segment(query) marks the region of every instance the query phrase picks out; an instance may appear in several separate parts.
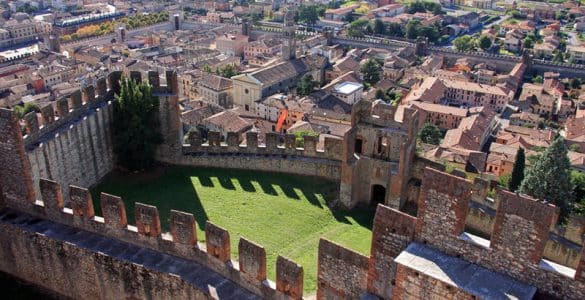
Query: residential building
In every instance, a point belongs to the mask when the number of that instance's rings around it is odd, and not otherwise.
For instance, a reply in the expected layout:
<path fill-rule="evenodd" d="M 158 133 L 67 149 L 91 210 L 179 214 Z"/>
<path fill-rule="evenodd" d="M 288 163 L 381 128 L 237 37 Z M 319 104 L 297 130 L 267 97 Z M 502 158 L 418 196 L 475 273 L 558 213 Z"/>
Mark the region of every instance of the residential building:
<path fill-rule="evenodd" d="M 251 42 L 244 46 L 244 58 L 248 60 L 259 56 L 264 57 L 271 57 L 276 55 L 280 50 L 281 46 L 281 42 L 277 39 L 262 39 L 262 40 Z"/>
<path fill-rule="evenodd" d="M 531 1 L 529 5 L 519 8 L 519 11 L 523 14 L 527 16 L 527 18 L 537 21 L 544 20 L 555 20 L 556 14 L 558 12 L 562 9 L 558 4 L 552 3 L 541 2 Z"/>
<path fill-rule="evenodd" d="M 225 55 L 230 56 L 236 56 L 241 57 L 244 53 L 244 49 L 248 42 L 250 37 L 243 35 L 239 35 L 225 34 L 216 38 L 216 49 Z"/>
<path fill-rule="evenodd" d="M 34 21 L 27 19 L 20 21 L 14 20 L 10 20 L 6 22 L 2 27 L 9 32 L 10 38 L 10 45 L 16 45 L 37 40 L 37 38 L 41 38 L 37 32 L 37 28 Z"/>
<path fill-rule="evenodd" d="M 519 102 L 521 107 L 525 110 L 542 116 L 551 117 L 556 113 L 556 102 L 561 96 L 553 94 L 542 85 L 540 85 L 529 83 L 524 83 L 522 86 L 522 91 L 519 97 Z"/>
<path fill-rule="evenodd" d="M 493 0 L 469 0 L 470 1 L 467 1 L 468 6 L 469 6 L 481 9 L 493 9 L 495 5 L 495 1 Z"/>
<path fill-rule="evenodd" d="M 336 9 L 327 9 L 325 12 L 325 19 L 337 21 L 345 21 L 346 17 L 354 11 L 352 10 L 359 8 L 360 4 L 354 4 L 345 7 L 341 7 Z"/>
<path fill-rule="evenodd" d="M 275 94 L 255 102 L 255 109 L 256 115 L 260 118 L 273 122 L 277 122 L 279 117 L 281 113 L 285 108 L 284 100 L 288 97 L 282 94 Z"/>
<path fill-rule="evenodd" d="M 243 133 L 251 129 L 253 125 L 250 121 L 241 117 L 235 112 L 231 110 L 224 111 L 204 119 L 203 118 L 202 124 L 210 131 L 214 131 L 219 132 L 223 141 L 227 140 L 227 132 L 235 132 L 241 137 Z"/>
<path fill-rule="evenodd" d="M 198 84 L 199 81 L 203 75 L 202 71 L 197 70 L 194 70 L 181 74 L 180 79 L 180 83 L 179 88 L 182 95 L 190 100 L 194 100 L 199 97 Z"/>
<path fill-rule="evenodd" d="M 468 117 L 468 110 L 466 109 L 455 107 L 425 102 L 415 101 L 408 103 L 413 107 L 419 110 L 421 123 L 419 127 L 422 127 L 426 123 L 432 124 L 444 130 L 454 129 L 458 127 L 463 118 Z"/>
<path fill-rule="evenodd" d="M 481 106 L 488 107 L 496 111 L 501 111 L 513 98 L 514 93 L 498 86 L 480 84 L 476 83 L 459 80 L 441 79 L 434 77 L 427 77 L 419 87 L 413 89 L 405 99 L 404 103 L 409 103 L 412 101 L 420 101 L 438 104 L 457 105 L 472 107 L 476 107 Z"/>
<path fill-rule="evenodd" d="M 405 12 L 405 8 L 403 4 L 394 3 L 388 5 L 382 6 L 375 9 L 370 12 L 372 14 L 376 17 L 393 17 L 401 14 Z"/>
<path fill-rule="evenodd" d="M 345 81 L 334 85 L 330 90 L 331 94 L 337 97 L 347 103 L 351 105 L 355 104 L 357 101 L 361 100 L 364 87 L 362 84 L 354 82 Z M 323 88 L 326 89 L 326 87 Z"/>
<path fill-rule="evenodd" d="M 297 83 L 303 75 L 308 74 L 312 76 L 314 80 L 321 84 L 323 80 L 323 75 L 326 59 L 320 56 L 304 56 L 302 57 L 284 61 L 267 67 L 251 73 L 243 74 L 232 77 L 234 89 L 234 104 L 243 107 L 247 111 L 254 111 L 256 101 L 279 92 L 285 92 L 296 86 Z"/>
<path fill-rule="evenodd" d="M 231 108 L 233 105 L 232 95 L 233 89 L 233 84 L 231 79 L 225 78 L 217 75 L 209 74 L 204 74 L 198 84 L 198 88 L 199 94 L 202 100 L 206 101 L 225 108 Z"/>
<path fill-rule="evenodd" d="M 510 116 L 509 123 L 510 125 L 519 126 L 524 126 L 533 128 L 537 126 L 540 119 L 540 115 L 528 112 L 521 112 L 519 113 L 515 113 L 511 115 Z"/>
<path fill-rule="evenodd" d="M 440 146 L 447 149 L 456 148 L 474 151 L 481 151 L 484 146 L 490 137 L 496 130 L 498 123 L 495 117 L 496 113 L 487 107 L 476 111 L 468 117 L 462 119 L 458 127 L 454 129 L 448 130 Z"/>
<path fill-rule="evenodd" d="M 498 86 L 484 85 L 476 83 L 452 80 L 442 80 L 446 88 L 444 98 L 447 103 L 463 105 L 470 107 L 485 106 L 497 111 L 502 111 L 505 106 L 513 99 L 514 93 Z"/>
<path fill-rule="evenodd" d="M 571 45 L 567 46 L 567 52 L 569 55 L 569 60 L 573 62 L 574 63 L 585 63 L 585 46 L 574 46 Z"/>

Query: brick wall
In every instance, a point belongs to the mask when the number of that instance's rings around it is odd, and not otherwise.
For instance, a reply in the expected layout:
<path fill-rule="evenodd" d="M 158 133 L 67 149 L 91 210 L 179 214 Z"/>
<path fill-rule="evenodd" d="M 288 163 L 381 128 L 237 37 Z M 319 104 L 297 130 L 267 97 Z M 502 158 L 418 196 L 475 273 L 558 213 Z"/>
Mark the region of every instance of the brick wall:
<path fill-rule="evenodd" d="M 402 265 L 398 265 L 396 272 L 396 288 L 393 297 L 396 299 L 467 299 L 471 300 L 477 298 L 472 295 L 456 287 L 440 281 Z"/>
<path fill-rule="evenodd" d="M 155 270 L 123 260 L 113 258 L 103 253 L 91 251 L 77 245 L 49 238 L 45 236 L 7 225 L 0 224 L 0 269 L 5 272 L 47 289 L 54 291 L 66 297 L 81 299 L 144 299 L 148 298 L 159 299 L 212 299 L 212 295 L 207 291 L 195 288 L 193 285 L 177 276 Z"/>
<path fill-rule="evenodd" d="M 93 202 L 87 189 L 70 187 L 69 200 L 72 205 L 71 209 L 63 207 L 64 198 L 59 184 L 51 180 L 41 180 L 40 187 L 42 202 L 38 201 L 29 206 L 28 211 L 36 221 L 19 221 L 14 224 L 36 224 L 47 219 L 62 227 L 63 233 L 67 234 L 80 230 L 86 232 L 74 235 L 80 237 L 96 234 L 110 240 L 103 244 L 109 252 L 109 246 L 120 242 L 151 250 L 158 254 L 168 255 L 199 264 L 224 277 L 243 289 L 262 298 L 273 299 L 283 299 L 287 296 L 299 300 L 303 293 L 303 267 L 290 260 L 279 256 L 277 260 L 276 283 L 266 280 L 266 254 L 262 247 L 244 239 L 239 243 L 241 268 L 230 256 L 229 232 L 209 222 L 205 225 L 206 245 L 196 243 L 196 221 L 192 214 L 176 211 L 171 212 L 170 234 L 162 233 L 160 229 L 160 219 L 157 207 L 136 203 L 135 226 L 128 225 L 124 203 L 120 197 L 102 193 L 100 200 L 103 216 L 93 216 Z M 49 270 L 54 262 L 49 258 L 45 260 L 34 259 L 38 254 L 25 251 L 25 247 L 38 247 L 34 243 L 27 245 L 28 236 L 20 240 L 10 240 L 9 237 L 14 228 L 8 227 L 0 229 L 0 270 L 48 288 L 61 294 L 77 298 L 81 298 L 81 291 L 70 292 L 64 284 L 55 285 L 51 282 L 44 283 L 37 275 L 31 275 L 27 268 L 42 270 Z M 69 256 L 70 249 L 59 250 L 62 243 L 58 242 L 53 246 L 33 251 L 63 252 L 60 256 L 63 263 L 74 264 L 86 262 Z M 99 293 L 94 298 L 118 298 L 127 295 L 115 288 L 107 295 L 108 283 L 101 283 L 97 292 L 95 287 L 87 290 Z M 97 280 L 113 278 L 125 267 L 120 265 L 120 269 L 113 267 L 98 271 L 99 275 Z M 26 214 L 8 209 L 0 212 L 0 227 L 3 221 L 8 221 Z M 187 294 L 177 294 L 179 298 L 190 298 L 190 289 L 175 283 L 174 287 L 184 288 Z M 147 298 L 151 295 L 160 295 L 146 289 L 136 298 Z M 116 284 L 134 284 L 131 279 L 116 279 Z M 63 275 L 66 269 L 55 269 L 51 274 Z M 62 282 L 75 282 L 72 278 L 61 277 Z M 144 259 L 144 256 L 131 254 L 132 258 Z M 210 291 L 199 288 L 205 295 Z M 84 247 L 76 244 L 69 248 Z M 150 271 L 145 271 L 140 274 L 148 275 Z M 113 274 L 100 274 L 101 271 Z M 160 293 L 169 292 L 163 289 Z M 28 260 L 30 265 L 24 266 Z M 55 242 L 49 237 L 50 243 Z M 115 261 L 115 257 L 108 260 Z"/>
<path fill-rule="evenodd" d="M 394 280 L 396 269 L 396 264 L 394 260 L 408 245 L 414 239 L 416 218 L 388 207 L 382 205 L 378 205 L 375 215 L 368 272 L 368 292 L 383 298 L 387 299 L 391 297 L 395 284 Z"/>
<path fill-rule="evenodd" d="M 461 237 L 465 218 L 465 213 L 468 209 L 470 200 L 469 189 L 471 182 L 436 170 L 426 169 L 422 183 L 417 225 L 416 240 L 452 256 L 456 256 L 494 271 L 508 275 L 520 281 L 536 286 L 541 294 L 557 297 L 577 299 L 585 297 L 585 285 L 571 276 L 542 265 L 543 249 L 548 238 L 551 226 L 556 220 L 557 210 L 554 206 L 523 196 L 500 190 L 497 197 L 499 202 L 493 232 L 487 245 L 477 243 Z"/>
<path fill-rule="evenodd" d="M 319 244 L 318 257 L 318 284 L 317 299 L 357 299 L 366 292 L 367 288 L 368 258 L 325 239 L 321 239 Z"/>
<path fill-rule="evenodd" d="M 30 169 L 30 165 L 26 157 L 23 139 L 21 133 L 21 128 L 16 117 L 15 113 L 9 110 L 0 107 L 0 178 L 2 178 L 2 190 L 4 194 L 5 202 L 9 205 L 16 207 L 22 207 L 33 201 L 35 197 L 34 190 L 32 189 L 33 183 Z"/>

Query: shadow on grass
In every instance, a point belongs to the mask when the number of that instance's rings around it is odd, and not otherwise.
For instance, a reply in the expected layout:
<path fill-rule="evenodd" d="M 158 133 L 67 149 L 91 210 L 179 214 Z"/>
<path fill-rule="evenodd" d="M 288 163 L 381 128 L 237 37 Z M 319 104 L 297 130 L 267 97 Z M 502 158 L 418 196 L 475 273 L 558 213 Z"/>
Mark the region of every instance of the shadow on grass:
<path fill-rule="evenodd" d="M 106 177 L 98 187 L 92 189 L 96 214 L 101 215 L 101 211 L 99 207 L 99 191 L 123 197 L 126 207 L 129 224 L 134 224 L 134 203 L 139 202 L 157 206 L 160 214 L 163 230 L 169 230 L 170 209 L 193 213 L 197 221 L 199 228 L 204 229 L 206 222 L 209 218 L 193 183 L 198 181 L 203 187 L 211 187 L 234 191 L 240 187 L 243 191 L 251 193 L 262 193 L 274 196 L 280 195 L 274 187 L 280 188 L 288 199 L 297 201 L 302 200 L 297 190 L 307 199 L 309 203 L 321 209 L 330 209 L 322 199 L 328 202 L 338 197 L 338 184 L 326 180 L 297 175 L 281 174 L 244 170 L 235 170 L 171 166 L 161 170 L 156 170 L 154 175 L 138 176 L 114 172 Z M 349 211 L 333 210 L 332 214 L 338 222 L 350 224 L 352 219 L 358 224 L 371 229 L 373 220 L 373 210 L 355 210 Z M 219 186 L 214 185 L 213 178 L 217 179 Z M 260 191 L 255 187 L 260 186 Z M 239 186 L 234 185 L 235 181 Z"/>
<path fill-rule="evenodd" d="M 128 223 L 134 225 L 135 223 L 135 203 L 138 202 L 156 206 L 159 212 L 161 224 L 163 230 L 169 230 L 170 218 L 170 210 L 176 210 L 194 214 L 199 228 L 204 228 L 206 222 L 209 218 L 196 191 L 193 187 L 193 183 L 190 176 L 186 176 L 180 172 L 176 172 L 173 167 L 170 168 L 162 167 L 162 171 L 158 168 L 143 174 L 130 174 L 115 171 L 110 174 L 96 187 L 91 190 L 96 215 L 102 216 L 99 198 L 101 192 L 119 196 L 124 200 L 127 215 Z M 211 187 L 215 187 L 210 177 L 204 176 L 198 178 L 202 186 Z"/>
<path fill-rule="evenodd" d="M 237 179 L 239 184 L 245 192 L 256 192 L 256 189 L 250 181 L 246 179 L 239 177 L 235 178 Z"/>

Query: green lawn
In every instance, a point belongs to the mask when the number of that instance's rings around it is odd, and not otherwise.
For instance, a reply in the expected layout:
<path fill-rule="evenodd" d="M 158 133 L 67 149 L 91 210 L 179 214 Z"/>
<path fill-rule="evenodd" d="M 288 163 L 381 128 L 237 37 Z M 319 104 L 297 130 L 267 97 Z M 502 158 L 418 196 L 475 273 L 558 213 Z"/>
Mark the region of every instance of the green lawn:
<path fill-rule="evenodd" d="M 271 280 L 275 280 L 275 264 L 277 255 L 283 255 L 304 266 L 305 274 L 305 290 L 308 295 L 316 290 L 317 261 L 318 241 L 320 237 L 325 237 L 369 256 L 373 211 L 357 211 L 351 212 L 331 211 L 325 203 L 337 197 L 337 184 L 315 178 L 253 171 L 179 167 L 169 167 L 145 174 L 132 175 L 122 174 L 111 174 L 98 186 L 92 190 L 97 214 L 101 215 L 97 200 L 100 191 L 122 196 L 125 201 L 129 223 L 134 224 L 134 202 L 156 205 L 159 209 L 163 231 L 168 230 L 170 209 L 174 209 L 193 213 L 198 221 L 198 240 L 204 241 L 204 224 L 208 219 L 230 231 L 232 259 L 237 259 L 237 245 L 240 235 L 264 246 L 267 252 L 268 275 Z"/>

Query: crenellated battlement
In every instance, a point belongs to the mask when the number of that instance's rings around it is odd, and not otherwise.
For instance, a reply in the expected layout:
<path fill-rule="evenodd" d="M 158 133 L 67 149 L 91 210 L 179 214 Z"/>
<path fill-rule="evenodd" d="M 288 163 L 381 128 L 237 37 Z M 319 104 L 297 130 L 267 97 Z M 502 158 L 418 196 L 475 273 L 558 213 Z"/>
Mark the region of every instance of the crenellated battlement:
<path fill-rule="evenodd" d="M 114 101 L 114 95 L 120 92 L 120 80 L 123 74 L 121 71 L 113 71 L 105 78 L 98 78 L 95 85 L 88 85 L 79 90 L 74 91 L 67 95 L 41 108 L 39 113 L 31 112 L 24 116 L 22 122 L 25 128 L 25 134 L 24 136 L 25 146 L 29 149 L 42 142 L 53 137 L 57 133 L 62 130 L 66 130 L 73 125 L 89 115 L 101 110 L 112 110 L 111 101 Z M 161 85 L 160 80 L 160 73 L 150 70 L 147 74 L 147 81 L 153 88 L 155 96 L 174 95 L 178 94 L 178 83 L 175 72 L 170 71 L 165 74 L 167 85 Z M 134 80 L 139 82 L 143 80 L 142 73 L 137 71 L 131 71 L 129 77 Z"/>
<path fill-rule="evenodd" d="M 183 165 L 249 169 L 318 176 L 341 182 L 341 194 L 348 197 L 347 207 L 380 201 L 374 221 L 370 256 L 365 256 L 323 239 L 319 242 L 318 283 L 317 298 L 357 298 L 369 294 L 385 299 L 407 297 L 447 297 L 453 294 L 489 298 L 484 281 L 473 282 L 479 289 L 457 280 L 457 271 L 448 268 L 435 272 L 415 263 L 418 259 L 438 265 L 446 261 L 498 280 L 490 281 L 513 295 L 526 296 L 534 293 L 563 298 L 585 299 L 585 248 L 580 244 L 571 246 L 579 254 L 570 265 L 562 265 L 546 259 L 547 246 L 555 239 L 558 209 L 550 204 L 500 189 L 493 199 L 487 197 L 494 184 L 480 178 L 469 180 L 429 168 L 412 171 L 418 112 L 406 109 L 402 121 L 395 121 L 395 109 L 380 102 L 358 101 L 352 112 L 352 128 L 343 139 L 325 137 L 320 145 L 318 137 L 304 137 L 302 146 L 293 135 L 266 134 L 262 140 L 255 132 L 248 132 L 244 138 L 231 131 L 223 142 L 218 132 L 209 132 L 205 141 L 198 132 L 189 133 L 187 145 L 182 143 L 177 99 L 178 83 L 175 71 L 165 72 L 166 85 L 162 84 L 160 74 L 132 72 L 127 75 L 135 80 L 148 80 L 160 101 L 161 130 L 166 138 L 158 155 L 162 161 Z M 10 110 L 0 109 L 0 153 L 0 228 L 0 242 L 17 246 L 0 248 L 0 268 L 57 291 L 65 291 L 70 296 L 97 298 L 161 295 L 142 285 L 149 278 L 164 278 L 164 298 L 198 298 L 197 290 L 210 298 L 214 292 L 207 286 L 174 279 L 181 265 L 160 269 L 172 257 L 200 266 L 247 292 L 266 299 L 301 299 L 303 290 L 304 267 L 280 256 L 276 260 L 276 284 L 266 279 L 266 249 L 248 239 L 239 238 L 237 258 L 232 258 L 230 232 L 207 220 L 204 244 L 197 241 L 197 221 L 192 213 L 171 210 L 169 232 L 163 232 L 158 207 L 136 203 L 133 220 L 129 221 L 124 201 L 118 196 L 101 193 L 99 201 L 101 216 L 95 214 L 93 198 L 86 188 L 114 167 L 110 127 L 113 95 L 119 92 L 122 72 L 112 72 L 109 77 L 42 108 L 40 113 L 29 113 L 22 121 Z M 36 232 L 35 222 L 57 224 L 72 236 L 101 236 L 98 243 L 131 245 L 136 253 L 125 257 L 125 251 L 114 247 L 101 254 L 101 247 L 73 244 L 50 231 Z M 412 216 L 398 210 L 409 180 L 415 173 L 421 187 L 412 196 L 418 199 L 418 215 Z M 89 276 L 81 285 L 90 291 L 70 291 L 67 286 L 74 278 L 59 280 L 39 277 L 36 267 L 66 277 L 68 268 Z M 479 211 L 490 216 L 489 234 L 481 237 L 469 232 L 469 217 Z M 109 295 L 109 288 L 99 289 L 100 276 L 119 293 Z M 575 239 L 582 239 L 584 227 L 566 231 Z M 21 251 L 31 245 L 44 253 Z M 140 292 L 129 293 L 127 283 L 139 288 Z M 12 222 L 20 214 L 24 223 Z M 59 269 L 51 269 L 57 259 Z M 24 137 L 21 130 L 24 123 L 26 130 Z M 187 290 L 184 294 L 171 294 Z"/>
<path fill-rule="evenodd" d="M 430 169 L 426 169 L 422 183 L 417 220 L 415 240 L 445 252 L 449 255 L 460 257 L 468 261 L 533 285 L 539 290 L 561 298 L 584 298 L 585 286 L 579 274 L 573 269 L 554 263 L 543 258 L 544 247 L 558 218 L 558 208 L 547 203 L 501 189 L 497 191 L 496 203 L 498 203 L 493 231 L 489 239 L 480 238 L 464 231 L 465 218 L 470 207 L 474 183 L 465 179 Z M 582 247 L 581 254 L 585 251 Z"/>
<path fill-rule="evenodd" d="M 321 241 L 319 249 L 319 294 L 322 299 L 329 297 L 335 298 L 368 293 L 385 299 L 411 297 L 447 298 L 456 293 L 464 293 L 481 298 L 497 297 L 496 285 L 501 284 L 509 295 L 530 296 L 537 290 L 539 294 L 563 298 L 579 299 L 585 296 L 584 265 L 585 247 L 580 248 L 581 259 L 576 269 L 554 263 L 543 258 L 544 247 L 558 216 L 558 208 L 550 204 L 504 190 L 498 190 L 495 228 L 489 240 L 465 232 L 465 219 L 477 187 L 483 182 L 474 182 L 433 169 L 427 168 L 423 177 L 417 218 L 379 204 L 374 221 L 371 254 L 366 258 L 325 240 Z M 439 265 L 447 259 L 462 265 L 471 263 L 469 272 L 477 272 L 493 278 L 492 285 L 481 290 L 481 280 L 475 282 L 476 288 L 471 288 L 465 283 L 472 275 L 468 273 L 463 281 L 458 280 L 460 270 L 446 268 L 441 270 L 449 278 L 445 281 L 428 267 L 434 264 Z M 418 255 L 423 255 L 422 259 L 428 261 L 421 267 L 414 258 Z M 352 280 L 347 280 L 352 274 L 360 274 Z M 367 281 L 358 280 L 366 275 Z M 423 256 L 432 252 L 432 256 Z M 425 267 L 429 273 L 424 272 Z"/>
<path fill-rule="evenodd" d="M 171 210 L 170 232 L 162 232 L 158 207 L 139 203 L 135 203 L 135 225 L 130 225 L 127 218 L 125 205 L 121 197 L 102 193 L 99 200 L 103 216 L 94 215 L 93 199 L 88 189 L 73 186 L 69 186 L 69 208 L 63 205 L 64 201 L 60 185 L 53 180 L 41 179 L 39 184 L 41 188 L 41 199 L 31 203 L 27 211 L 37 216 L 76 228 L 167 254 L 194 261 L 211 269 L 256 294 L 268 299 L 280 299 L 286 296 L 296 299 L 302 298 L 303 288 L 303 270 L 301 266 L 281 256 L 277 257 L 276 270 L 276 284 L 266 279 L 266 252 L 262 246 L 242 237 L 238 245 L 239 255 L 238 260 L 232 260 L 231 255 L 230 235 L 228 231 L 209 221 L 205 224 L 205 244 L 198 243 L 196 237 L 196 221 L 193 214 Z"/>
<path fill-rule="evenodd" d="M 259 138 L 257 133 L 253 132 L 247 132 L 245 142 L 240 141 L 238 133 L 228 132 L 225 143 L 220 141 L 220 133 L 212 131 L 208 133 L 207 141 L 203 141 L 198 131 L 192 131 L 188 135 L 189 144 L 183 145 L 183 154 L 188 155 L 212 155 L 216 154 L 259 155 L 277 155 L 283 158 L 291 156 L 325 159 L 336 161 L 341 161 L 343 150 L 343 143 L 342 139 L 330 137 L 325 137 L 323 149 L 318 149 L 319 138 L 314 136 L 304 136 L 302 148 L 297 142 L 294 134 L 286 134 L 282 136 L 276 133 L 265 133 L 264 143 L 259 143 Z"/>

